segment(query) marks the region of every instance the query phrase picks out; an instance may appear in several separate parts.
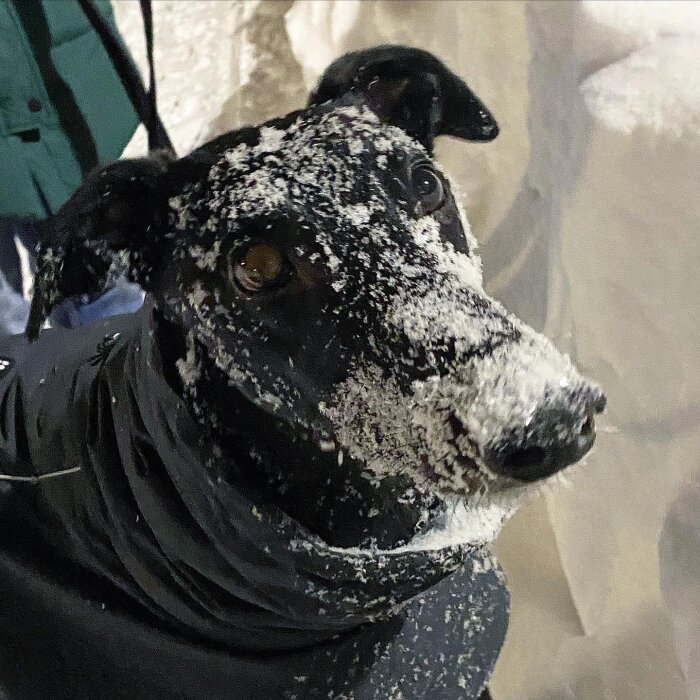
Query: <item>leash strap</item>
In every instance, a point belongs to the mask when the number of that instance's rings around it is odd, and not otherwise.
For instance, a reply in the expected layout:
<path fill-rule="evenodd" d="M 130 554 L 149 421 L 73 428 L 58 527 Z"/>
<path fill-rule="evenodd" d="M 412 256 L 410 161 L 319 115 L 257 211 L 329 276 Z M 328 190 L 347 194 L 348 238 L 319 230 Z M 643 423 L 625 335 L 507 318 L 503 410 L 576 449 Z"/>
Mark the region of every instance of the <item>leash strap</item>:
<path fill-rule="evenodd" d="M 151 0 L 140 0 L 140 4 L 144 26 L 149 74 L 148 108 L 149 112 L 147 125 L 149 141 L 149 151 L 159 147 L 155 142 L 156 138 L 156 131 L 158 127 L 158 119 L 156 89 L 156 82 L 154 66 L 153 45 L 153 24 Z"/>
<path fill-rule="evenodd" d="M 130 100 L 140 120 L 147 129 L 149 150 L 166 149 L 174 153 L 172 144 L 158 113 L 156 97 L 156 87 L 153 50 L 153 26 L 151 0 L 140 0 L 141 11 L 143 16 L 149 72 L 149 90 L 147 91 L 136 67 L 126 48 L 114 30 L 91 0 L 77 0 L 80 6 L 93 28 L 100 38 Z"/>

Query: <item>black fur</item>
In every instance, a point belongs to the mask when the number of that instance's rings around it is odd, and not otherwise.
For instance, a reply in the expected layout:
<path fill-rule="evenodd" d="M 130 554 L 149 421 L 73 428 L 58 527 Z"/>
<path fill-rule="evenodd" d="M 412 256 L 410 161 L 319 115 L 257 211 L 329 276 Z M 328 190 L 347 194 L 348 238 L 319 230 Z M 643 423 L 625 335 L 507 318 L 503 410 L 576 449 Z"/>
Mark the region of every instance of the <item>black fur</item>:
<path fill-rule="evenodd" d="M 474 141 L 491 141 L 498 135 L 498 125 L 490 112 L 461 79 L 456 76 L 431 54 L 419 49 L 398 50 L 393 46 L 381 46 L 344 55 L 328 67 L 316 91 L 310 96 L 309 105 L 337 98 L 354 88 L 366 94 L 370 105 L 383 119 L 402 128 L 431 151 L 434 138 L 439 135 L 450 135 Z"/>

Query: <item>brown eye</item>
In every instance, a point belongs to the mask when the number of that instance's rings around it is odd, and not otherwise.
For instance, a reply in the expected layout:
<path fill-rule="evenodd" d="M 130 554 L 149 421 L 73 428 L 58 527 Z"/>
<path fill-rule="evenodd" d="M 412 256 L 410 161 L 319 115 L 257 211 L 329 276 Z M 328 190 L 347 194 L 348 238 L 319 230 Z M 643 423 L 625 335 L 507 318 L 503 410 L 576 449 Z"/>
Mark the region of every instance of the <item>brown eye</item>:
<path fill-rule="evenodd" d="M 285 277 L 286 265 L 285 255 L 276 247 L 269 244 L 257 244 L 247 249 L 242 256 L 233 261 L 232 268 L 232 275 L 235 282 L 242 290 L 253 293 L 267 290 L 275 286 Z"/>
<path fill-rule="evenodd" d="M 416 211 L 416 216 L 424 216 L 433 212 L 441 208 L 444 204 L 446 200 L 446 191 L 442 179 L 430 166 L 424 164 L 418 166 L 412 171 L 411 178 L 412 189 L 417 200 Z"/>

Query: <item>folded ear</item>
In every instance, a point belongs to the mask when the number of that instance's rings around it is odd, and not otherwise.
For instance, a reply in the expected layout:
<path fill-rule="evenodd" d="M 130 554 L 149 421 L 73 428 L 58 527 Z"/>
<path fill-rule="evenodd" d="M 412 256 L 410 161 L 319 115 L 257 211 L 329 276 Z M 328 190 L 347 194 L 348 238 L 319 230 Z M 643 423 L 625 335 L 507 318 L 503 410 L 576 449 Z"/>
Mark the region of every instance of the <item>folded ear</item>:
<path fill-rule="evenodd" d="M 81 294 L 101 292 L 122 275 L 149 289 L 153 282 L 152 276 L 162 252 L 167 221 L 167 188 L 166 177 L 173 157 L 166 151 L 154 153 L 147 158 L 119 161 L 91 173 L 60 211 L 39 225 L 38 259 L 31 307 L 26 333 L 31 338 L 35 338 L 52 309 L 64 298 Z"/>
<path fill-rule="evenodd" d="M 450 135 L 469 140 L 491 141 L 498 135 L 498 126 L 493 116 L 465 83 L 429 52 L 413 48 L 387 45 L 346 54 L 335 61 L 327 68 L 317 88 L 310 97 L 309 104 L 316 104 L 337 98 L 352 90 L 363 93 L 369 107 L 386 122 L 400 127 L 431 151 L 435 135 Z"/>

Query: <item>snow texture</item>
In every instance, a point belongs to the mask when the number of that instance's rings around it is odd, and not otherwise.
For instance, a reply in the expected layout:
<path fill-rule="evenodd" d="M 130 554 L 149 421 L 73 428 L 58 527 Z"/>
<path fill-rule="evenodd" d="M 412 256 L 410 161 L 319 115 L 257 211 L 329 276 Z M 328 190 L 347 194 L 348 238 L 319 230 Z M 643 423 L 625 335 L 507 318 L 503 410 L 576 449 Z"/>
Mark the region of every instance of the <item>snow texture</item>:
<path fill-rule="evenodd" d="M 541 567 L 527 571 L 528 560 L 538 561 L 543 539 L 505 533 L 520 543 L 503 561 L 510 575 L 514 603 L 509 636 L 493 681 L 495 697 L 694 700 L 698 699 L 698 626 L 692 626 L 697 580 L 692 564 L 699 548 L 688 535 L 695 530 L 683 494 L 689 479 L 698 475 L 700 362 L 697 315 L 700 212 L 697 189 L 700 173 L 700 85 L 695 67 L 700 60 L 700 4 L 694 3 L 575 2 L 527 4 L 526 16 L 531 48 L 530 89 L 530 160 L 521 191 L 507 217 L 492 234 L 484 251 L 487 286 L 514 312 L 548 334 L 606 387 L 609 407 L 596 452 L 570 476 L 571 489 L 546 494 L 558 561 L 544 578 Z M 557 620 L 551 609 L 556 576 L 569 585 L 570 601 L 561 601 Z M 533 627 L 543 631 L 536 652 L 531 649 Z M 527 532 L 527 519 L 511 524 Z M 678 500 L 664 526 L 670 504 Z"/>
<path fill-rule="evenodd" d="M 693 480 L 685 486 L 670 506 L 664 523 L 659 542 L 660 581 L 663 598 L 673 625 L 675 652 L 684 675 L 690 700 L 697 700 L 700 696 L 700 610 L 698 604 L 700 597 L 700 523 L 700 476 L 696 474 Z"/>

